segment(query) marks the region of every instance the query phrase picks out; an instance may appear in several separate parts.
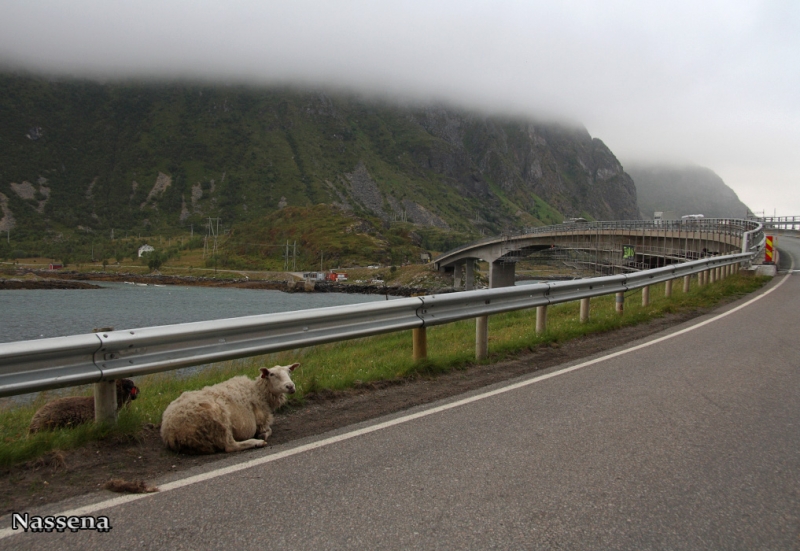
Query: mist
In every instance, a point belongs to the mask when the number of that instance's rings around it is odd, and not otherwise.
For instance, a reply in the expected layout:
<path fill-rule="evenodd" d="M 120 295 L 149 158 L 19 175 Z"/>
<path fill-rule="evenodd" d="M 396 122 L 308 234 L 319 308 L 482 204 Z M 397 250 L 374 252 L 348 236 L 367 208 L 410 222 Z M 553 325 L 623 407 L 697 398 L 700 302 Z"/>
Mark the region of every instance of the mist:
<path fill-rule="evenodd" d="M 336 89 L 402 102 L 440 102 L 491 113 L 581 122 L 594 137 L 602 139 L 623 163 L 648 161 L 698 164 L 714 170 L 753 211 L 800 216 L 800 195 L 796 191 L 800 172 L 794 159 L 800 143 L 800 4 L 792 1 L 675 2 L 655 5 L 625 2 L 434 2 L 400 1 L 389 4 L 363 1 L 220 2 L 163 0 L 159 2 L 113 3 L 87 0 L 26 2 L 6 0 L 0 8 L 0 64 L 7 70 L 102 80 L 178 79 Z"/>

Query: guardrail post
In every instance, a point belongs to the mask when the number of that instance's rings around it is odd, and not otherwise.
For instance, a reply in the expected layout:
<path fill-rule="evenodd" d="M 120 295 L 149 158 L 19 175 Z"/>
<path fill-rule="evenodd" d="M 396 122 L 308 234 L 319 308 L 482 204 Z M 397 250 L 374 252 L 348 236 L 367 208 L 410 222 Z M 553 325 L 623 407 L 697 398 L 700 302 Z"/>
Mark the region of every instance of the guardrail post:
<path fill-rule="evenodd" d="M 479 361 L 486 359 L 488 356 L 488 316 L 480 316 L 476 318 L 476 360 Z"/>
<path fill-rule="evenodd" d="M 117 417 L 117 403 L 116 380 L 98 382 L 94 384 L 95 423 L 116 423 Z"/>
<path fill-rule="evenodd" d="M 547 305 L 542 305 L 536 307 L 536 326 L 535 331 L 537 335 L 542 334 L 546 331 L 547 319 Z"/>
<path fill-rule="evenodd" d="M 665 283 L 665 297 L 671 297 L 672 293 L 673 280 L 667 280 Z"/>
<path fill-rule="evenodd" d="M 649 304 L 650 286 L 646 286 L 642 288 L 642 306 L 646 308 Z"/>
<path fill-rule="evenodd" d="M 590 298 L 584 298 L 580 300 L 580 322 L 585 323 L 589 320 L 590 306 Z"/>
<path fill-rule="evenodd" d="M 709 270 L 709 283 L 712 284 L 716 282 L 716 268 L 713 268 Z"/>
<path fill-rule="evenodd" d="M 683 279 L 683 292 L 687 294 L 690 290 L 691 275 L 685 275 Z"/>
<path fill-rule="evenodd" d="M 624 311 L 624 299 L 625 297 L 624 292 L 617 292 L 615 296 L 615 309 L 618 314 L 622 315 Z"/>
<path fill-rule="evenodd" d="M 95 422 L 99 424 L 104 423 L 114 424 L 117 420 L 117 403 L 116 380 L 95 383 L 93 391 L 94 396 L 95 416 Z M 101 327 L 92 329 L 92 333 L 101 333 L 114 331 L 114 327 Z"/>
<path fill-rule="evenodd" d="M 413 346 L 413 360 L 416 361 L 427 359 L 427 350 L 426 327 L 412 328 Z"/>

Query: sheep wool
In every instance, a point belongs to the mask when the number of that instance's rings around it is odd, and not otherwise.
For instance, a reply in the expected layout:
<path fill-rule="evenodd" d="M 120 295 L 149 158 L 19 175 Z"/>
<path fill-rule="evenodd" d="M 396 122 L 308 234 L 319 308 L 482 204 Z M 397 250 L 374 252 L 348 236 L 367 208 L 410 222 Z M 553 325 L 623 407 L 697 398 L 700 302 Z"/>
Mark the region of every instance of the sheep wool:
<path fill-rule="evenodd" d="M 206 387 L 201 390 L 184 392 L 166 408 L 162 416 L 161 437 L 167 447 L 176 452 L 210 454 L 219 451 L 232 452 L 266 445 L 266 441 L 272 431 L 273 412 L 285 403 L 286 395 L 295 393 L 295 386 L 289 374 L 300 365 L 296 363 L 289 366 L 278 366 L 260 369 L 260 377 L 254 380 L 246 376 L 238 376 L 218 384 Z"/>
<path fill-rule="evenodd" d="M 79 396 L 61 398 L 47 403 L 34 414 L 28 432 L 33 433 L 43 430 L 50 430 L 74 426 L 93 421 L 95 416 L 94 396 Z M 137 397 L 139 390 L 130 379 L 117 379 L 116 384 L 118 410 Z"/>

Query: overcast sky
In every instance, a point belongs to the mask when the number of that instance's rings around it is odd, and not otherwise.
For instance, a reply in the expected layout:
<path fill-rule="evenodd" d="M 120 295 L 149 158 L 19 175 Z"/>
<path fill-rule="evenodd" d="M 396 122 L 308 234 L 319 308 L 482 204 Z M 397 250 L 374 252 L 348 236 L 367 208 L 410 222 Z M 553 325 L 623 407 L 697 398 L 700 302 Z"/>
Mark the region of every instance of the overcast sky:
<path fill-rule="evenodd" d="M 669 2 L 621 1 L 402 1 L 297 0 L 271 1 L 139 0 L 127 3 L 104 0 L 1 0 L 0 5 L 0 63 L 33 70 L 104 78 L 150 76 L 334 86 L 424 100 L 443 100 L 492 111 L 566 118 L 584 124 L 592 135 L 601 138 L 622 162 L 649 160 L 699 164 L 715 170 L 751 209 L 785 216 L 800 214 L 800 1 L 673 0 Z"/>

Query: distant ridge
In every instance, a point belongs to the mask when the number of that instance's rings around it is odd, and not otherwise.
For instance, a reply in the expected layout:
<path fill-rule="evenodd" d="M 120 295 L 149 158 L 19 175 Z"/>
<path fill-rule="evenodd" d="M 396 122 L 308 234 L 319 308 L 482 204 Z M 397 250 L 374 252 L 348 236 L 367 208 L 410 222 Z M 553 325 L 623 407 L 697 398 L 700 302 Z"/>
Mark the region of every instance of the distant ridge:
<path fill-rule="evenodd" d="M 750 210 L 715 172 L 707 168 L 694 165 L 679 165 L 636 163 L 627 162 L 624 169 L 633 179 L 636 187 L 639 210 L 643 219 L 652 219 L 655 211 L 664 212 L 664 218 L 678 218 L 687 214 L 702 214 L 707 217 L 745 217 Z"/>

